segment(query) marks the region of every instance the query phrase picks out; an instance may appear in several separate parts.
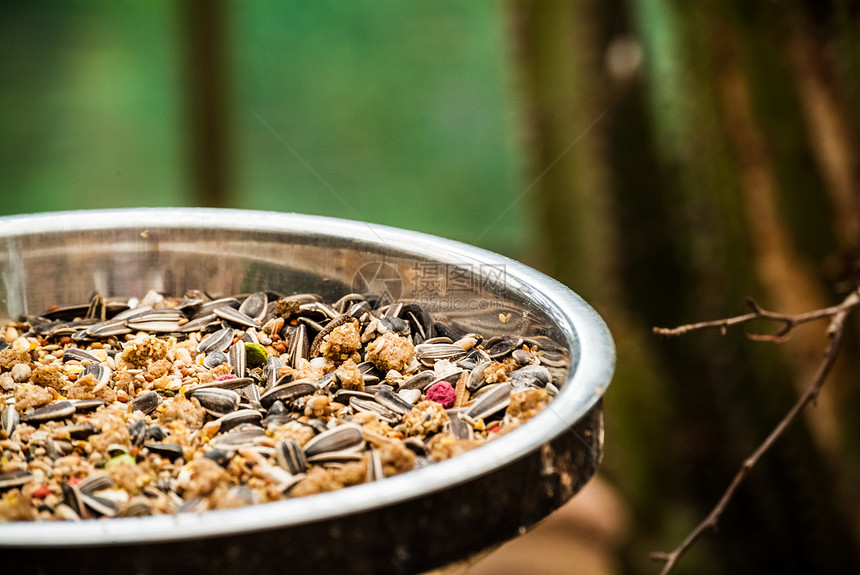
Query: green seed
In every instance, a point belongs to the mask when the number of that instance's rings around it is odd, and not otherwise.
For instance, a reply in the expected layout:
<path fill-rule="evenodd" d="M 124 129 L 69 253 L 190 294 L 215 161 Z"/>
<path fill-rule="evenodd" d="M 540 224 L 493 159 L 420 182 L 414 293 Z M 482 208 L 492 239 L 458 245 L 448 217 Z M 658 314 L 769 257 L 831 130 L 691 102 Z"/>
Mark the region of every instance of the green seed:
<path fill-rule="evenodd" d="M 267 352 L 263 345 L 257 343 L 245 342 L 246 360 L 249 367 L 258 367 L 265 364 L 267 357 Z"/>
<path fill-rule="evenodd" d="M 136 463 L 135 457 L 127 453 L 123 453 L 112 458 L 105 464 L 105 469 L 110 469 L 114 465 L 120 462 L 126 462 L 134 466 Z"/>

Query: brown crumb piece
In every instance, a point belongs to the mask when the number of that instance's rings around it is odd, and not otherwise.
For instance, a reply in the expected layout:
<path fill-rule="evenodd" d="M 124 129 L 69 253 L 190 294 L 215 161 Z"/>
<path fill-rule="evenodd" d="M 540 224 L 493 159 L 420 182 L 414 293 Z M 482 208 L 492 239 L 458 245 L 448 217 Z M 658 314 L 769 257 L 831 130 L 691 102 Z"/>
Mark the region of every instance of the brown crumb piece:
<path fill-rule="evenodd" d="M 401 436 L 402 434 L 396 431 L 386 422 L 380 420 L 376 413 L 369 412 L 359 412 L 353 416 L 352 421 L 362 426 L 363 430 L 385 437 Z"/>
<path fill-rule="evenodd" d="M 294 440 L 303 446 L 317 434 L 312 427 L 294 421 L 290 421 L 284 424 L 270 427 L 271 437 L 276 441 L 290 439 Z"/>
<path fill-rule="evenodd" d="M 31 372 L 30 381 L 44 387 L 50 387 L 57 390 L 62 389 L 68 380 L 63 373 L 62 367 L 56 364 L 44 366 L 39 366 Z"/>
<path fill-rule="evenodd" d="M 194 429 L 198 429 L 202 427 L 204 422 L 206 413 L 196 398 L 188 399 L 180 395 L 175 396 L 164 400 L 159 407 L 158 423 L 165 424 L 174 421 L 183 422 L 188 427 Z"/>
<path fill-rule="evenodd" d="M 336 490 L 344 486 L 333 479 L 324 467 L 314 467 L 309 470 L 304 479 L 294 486 L 290 492 L 293 497 L 301 497 Z"/>
<path fill-rule="evenodd" d="M 31 407 L 40 407 L 49 404 L 54 398 L 54 396 L 48 389 L 34 385 L 24 384 L 18 387 L 15 391 L 15 406 L 19 411 L 23 411 Z"/>
<path fill-rule="evenodd" d="M 129 366 L 135 368 L 146 368 L 151 364 L 165 358 L 170 348 L 170 344 L 153 335 L 142 335 L 125 344 L 124 350 L 118 357 L 118 366 Z"/>
<path fill-rule="evenodd" d="M 254 503 L 254 501 L 245 498 L 241 491 L 232 490 L 230 489 L 224 490 L 223 486 L 219 486 L 215 493 L 208 498 L 210 508 L 215 509 L 228 509 L 246 506 Z M 223 489 L 224 493 L 220 493 Z"/>
<path fill-rule="evenodd" d="M 108 473 L 118 487 L 133 495 L 141 492 L 142 487 L 153 480 L 153 474 L 146 472 L 149 466 L 147 462 L 137 464 L 126 461 L 118 461 L 109 466 Z"/>
<path fill-rule="evenodd" d="M 380 456 L 382 463 L 385 477 L 391 476 L 414 469 L 415 459 L 415 454 L 400 442 L 389 442 L 381 445 L 379 449 Z"/>
<path fill-rule="evenodd" d="M 115 382 L 116 388 L 130 393 L 133 392 L 136 380 L 133 375 L 129 374 L 125 368 L 121 370 L 117 370 L 113 372 L 112 379 Z"/>
<path fill-rule="evenodd" d="M 117 444 L 130 448 L 130 440 L 125 415 L 125 407 L 119 403 L 114 403 L 99 408 L 93 415 L 90 421 L 99 433 L 89 436 L 89 442 L 94 450 L 103 453 L 107 453 L 108 445 Z"/>
<path fill-rule="evenodd" d="M 274 308 L 274 313 L 277 315 L 287 319 L 292 315 L 297 314 L 300 310 L 300 305 L 298 301 L 286 299 L 287 298 L 279 298 L 276 302 Z"/>
<path fill-rule="evenodd" d="M 160 378 L 164 376 L 170 372 L 172 368 L 172 364 L 169 360 L 165 359 L 161 359 L 154 362 L 149 366 L 148 371 L 149 374 L 156 378 Z"/>
<path fill-rule="evenodd" d="M 31 502 L 31 497 L 27 497 L 22 489 L 13 489 L 3 493 L 0 497 L 0 522 L 11 521 L 27 521 L 36 519 L 35 509 Z"/>
<path fill-rule="evenodd" d="M 329 407 L 331 403 L 331 398 L 327 395 L 316 395 L 308 398 L 305 405 L 304 414 L 310 417 L 320 418 L 329 414 Z"/>
<path fill-rule="evenodd" d="M 28 350 L 11 348 L 8 348 L 0 351 L 0 368 L 10 369 L 11 370 L 15 365 L 23 363 L 29 363 L 31 360 L 30 352 Z"/>
<path fill-rule="evenodd" d="M 428 441 L 427 445 L 430 455 L 434 460 L 439 461 L 446 460 L 466 452 L 479 446 L 480 442 L 473 440 L 460 440 L 447 433 L 441 433 L 436 435 Z"/>
<path fill-rule="evenodd" d="M 337 378 L 342 389 L 351 390 L 364 391 L 364 379 L 362 374 L 353 360 L 349 359 L 342 364 L 334 373 Z"/>
<path fill-rule="evenodd" d="M 326 373 L 325 369 L 314 365 L 306 359 L 300 358 L 297 366 L 295 369 L 288 366 L 281 367 L 279 370 L 279 378 L 292 373 L 293 380 L 300 380 L 317 381 L 323 377 Z"/>
<path fill-rule="evenodd" d="M 99 399 L 112 404 L 116 399 L 117 395 L 114 389 L 107 385 L 99 386 L 97 380 L 90 374 L 79 378 L 68 387 L 66 391 L 66 397 L 69 399 Z"/>
<path fill-rule="evenodd" d="M 333 361 L 342 361 L 353 357 L 361 348 L 360 331 L 357 319 L 336 327 L 325 337 L 319 347 L 319 351 L 322 356 Z"/>
<path fill-rule="evenodd" d="M 206 497 L 213 493 L 219 485 L 227 486 L 233 483 L 233 479 L 227 471 L 215 462 L 205 457 L 200 457 L 187 464 L 178 477 L 178 487 L 183 493 L 184 499 L 190 499 L 198 497 Z"/>
<path fill-rule="evenodd" d="M 542 389 L 526 389 L 512 392 L 510 396 L 510 403 L 507 409 L 507 414 L 513 418 L 517 418 L 523 421 L 530 419 L 543 409 L 550 401 L 550 397 L 546 390 Z"/>
<path fill-rule="evenodd" d="M 392 370 L 401 371 L 411 362 L 414 356 L 414 345 L 407 339 L 399 336 L 391 332 L 388 332 L 367 345 L 367 360 L 373 362 L 376 367 L 385 372 Z"/>
<path fill-rule="evenodd" d="M 197 378 L 200 383 L 208 383 L 214 381 L 219 377 L 227 374 L 232 371 L 232 367 L 227 364 L 222 364 L 210 370 L 200 372 L 197 374 Z"/>
<path fill-rule="evenodd" d="M 336 490 L 345 487 L 362 483 L 366 481 L 367 473 L 367 462 L 363 461 L 350 462 L 339 468 L 333 468 L 329 469 L 317 466 L 310 469 L 305 478 L 296 485 L 290 492 L 292 496 L 299 497 Z"/>
<path fill-rule="evenodd" d="M 499 383 L 507 380 L 507 375 L 510 370 L 503 363 L 497 362 L 493 362 L 484 369 L 484 380 L 488 383 Z"/>
<path fill-rule="evenodd" d="M 358 412 L 353 415 L 351 421 L 357 424 L 362 426 L 366 426 L 375 422 L 379 421 L 377 413 L 369 412 Z"/>
<path fill-rule="evenodd" d="M 328 470 L 336 481 L 340 482 L 344 487 L 360 484 L 365 482 L 367 478 L 367 462 L 365 458 L 360 461 L 351 462 L 341 467 Z"/>
<path fill-rule="evenodd" d="M 411 436 L 424 436 L 437 431 L 449 420 L 449 418 L 444 408 L 437 402 L 425 400 L 419 403 L 409 412 L 402 417 L 402 424 L 405 428 L 404 433 Z"/>

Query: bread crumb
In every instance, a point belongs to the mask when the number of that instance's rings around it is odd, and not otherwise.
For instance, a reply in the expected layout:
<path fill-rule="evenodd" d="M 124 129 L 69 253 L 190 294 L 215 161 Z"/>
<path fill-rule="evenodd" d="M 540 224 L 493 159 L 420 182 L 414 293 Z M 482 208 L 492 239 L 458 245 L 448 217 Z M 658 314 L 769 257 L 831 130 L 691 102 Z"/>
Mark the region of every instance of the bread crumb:
<path fill-rule="evenodd" d="M 367 360 L 372 362 L 376 367 L 384 372 L 394 370 L 399 372 L 404 370 L 414 357 L 414 346 L 408 339 L 398 336 L 391 332 L 387 332 L 372 342 L 367 347 Z"/>

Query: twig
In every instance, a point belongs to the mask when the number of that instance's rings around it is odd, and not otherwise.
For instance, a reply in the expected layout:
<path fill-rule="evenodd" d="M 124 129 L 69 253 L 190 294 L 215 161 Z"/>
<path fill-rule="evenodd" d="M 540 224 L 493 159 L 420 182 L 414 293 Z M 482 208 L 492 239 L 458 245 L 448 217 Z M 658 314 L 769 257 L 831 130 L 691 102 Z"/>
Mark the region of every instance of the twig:
<path fill-rule="evenodd" d="M 696 526 L 672 552 L 655 552 L 650 555 L 652 560 L 665 562 L 660 575 L 668 574 L 677 562 L 708 529 L 715 529 L 722 514 L 738 488 L 758 461 L 797 418 L 805 407 L 816 399 L 835 362 L 843 336 L 845 319 L 850 311 L 860 303 L 860 287 L 852 292 L 839 305 L 794 316 L 769 312 L 760 308 L 749 299 L 747 303 L 752 309 L 751 313 L 726 319 L 687 325 L 672 329 L 654 328 L 654 332 L 663 335 L 679 335 L 700 329 L 719 328 L 724 333 L 727 327 L 744 324 L 755 319 L 768 319 L 783 323 L 782 329 L 774 336 L 764 336 L 764 338 L 780 341 L 797 325 L 825 317 L 831 317 L 827 332 L 829 339 L 823 358 L 810 384 L 790 410 L 755 451 L 745 460 L 723 495 L 705 519 Z"/>
<path fill-rule="evenodd" d="M 846 301 L 858 292 L 854 291 L 846 300 L 837 305 L 801 314 L 792 315 L 773 312 L 763 309 L 753 299 L 747 299 L 745 303 L 751 309 L 750 313 L 730 318 L 684 325 L 674 328 L 653 327 L 653 332 L 658 335 L 667 336 L 676 336 L 703 329 L 718 328 L 724 336 L 727 328 L 732 326 L 745 324 L 757 319 L 765 319 L 775 321 L 783 324 L 782 328 L 775 334 L 755 334 L 747 333 L 747 336 L 754 340 L 783 341 L 792 329 L 796 326 L 826 317 L 831 317 L 838 313 L 841 309 L 846 308 Z M 847 308 L 855 307 L 856 303 L 848 305 Z"/>

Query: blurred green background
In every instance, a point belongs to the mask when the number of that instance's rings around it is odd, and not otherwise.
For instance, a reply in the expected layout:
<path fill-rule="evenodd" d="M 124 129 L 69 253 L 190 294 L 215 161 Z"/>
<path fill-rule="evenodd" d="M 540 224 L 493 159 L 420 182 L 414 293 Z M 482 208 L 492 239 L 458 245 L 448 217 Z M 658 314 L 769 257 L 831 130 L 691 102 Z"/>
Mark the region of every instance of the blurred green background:
<path fill-rule="evenodd" d="M 25 3 L 6 8 L 0 32 L 2 38 L 0 142 L 2 213 L 126 206 L 214 205 L 331 215 L 407 227 L 468 241 L 485 232 L 482 243 L 513 252 L 527 243 L 528 204 L 498 218 L 524 185 L 523 152 L 517 141 L 515 94 L 505 37 L 503 5 L 484 2 L 314 2 L 184 3 L 156 1 Z M 199 122 L 218 122 L 215 128 L 200 128 Z"/>
<path fill-rule="evenodd" d="M 731 0 L 419 1 L 287 2 L 204 0 L 128 2 L 3 2 L 0 31 L 0 214 L 102 207 L 206 205 L 324 214 L 400 226 L 477 244 L 535 265 L 581 294 L 607 319 L 618 346 L 618 372 L 606 399 L 607 455 L 600 475 L 559 517 L 472 567 L 469 573 L 657 573 L 647 553 L 672 548 L 709 512 L 743 460 L 780 419 L 812 376 L 826 343 L 823 325 L 804 328 L 781 346 L 747 341 L 741 331 L 659 339 L 650 328 L 735 315 L 748 295 L 767 307 L 794 313 L 831 305 L 857 286 L 860 269 L 860 3 L 856 0 Z M 709 534 L 677 565 L 676 573 L 860 573 L 860 442 L 857 345 L 859 321 L 851 319 L 842 357 L 816 406 L 762 459 L 725 513 L 718 534 Z"/>

